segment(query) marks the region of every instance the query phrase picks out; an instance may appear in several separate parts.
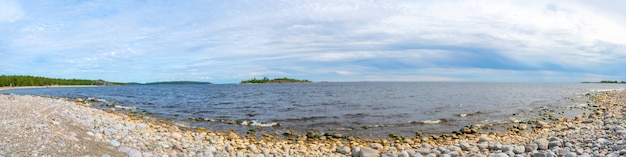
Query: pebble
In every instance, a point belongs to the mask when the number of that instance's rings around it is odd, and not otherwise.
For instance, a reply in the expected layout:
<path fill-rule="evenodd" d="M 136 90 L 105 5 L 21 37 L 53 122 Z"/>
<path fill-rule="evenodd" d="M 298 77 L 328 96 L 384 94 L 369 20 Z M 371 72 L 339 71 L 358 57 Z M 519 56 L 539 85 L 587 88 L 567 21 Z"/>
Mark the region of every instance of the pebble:
<path fill-rule="evenodd" d="M 485 135 L 481 135 L 479 138 L 478 143 L 489 142 L 490 139 L 488 139 L 490 138 Z"/>
<path fill-rule="evenodd" d="M 542 138 L 535 140 L 534 143 L 537 144 L 537 149 L 540 150 L 547 150 L 548 148 L 549 141 L 543 138 Z"/>
<path fill-rule="evenodd" d="M 351 153 L 351 149 L 349 147 L 345 146 L 341 146 L 337 147 L 336 151 L 339 153 L 343 154 L 347 154 Z"/>
<path fill-rule="evenodd" d="M 361 157 L 379 157 L 380 152 L 377 150 L 371 148 L 365 147 L 361 147 L 359 153 L 358 151 L 358 156 Z"/>
<path fill-rule="evenodd" d="M 374 149 L 381 150 L 383 149 L 383 145 L 378 143 L 372 143 L 368 146 Z"/>
<path fill-rule="evenodd" d="M 116 140 L 111 140 L 110 143 L 112 146 L 117 147 L 121 145 L 121 143 Z"/>

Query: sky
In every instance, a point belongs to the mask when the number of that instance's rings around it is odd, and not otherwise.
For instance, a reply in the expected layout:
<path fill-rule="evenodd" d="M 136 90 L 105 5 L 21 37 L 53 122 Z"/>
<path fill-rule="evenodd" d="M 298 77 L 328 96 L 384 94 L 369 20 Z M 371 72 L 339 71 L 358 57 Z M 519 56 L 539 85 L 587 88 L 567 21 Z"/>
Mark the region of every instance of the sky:
<path fill-rule="evenodd" d="M 317 81 L 354 81 L 499 82 L 570 82 L 612 80 L 626 80 L 626 9 L 626 1 L 547 0 L 543 1 L 512 0 L 508 1 L 438 0 L 295 0 L 268 0 L 262 1 L 236 0 L 56 0 L 0 0 L 0 75 L 30 75 L 60 78 L 99 79 L 117 82 L 194 81 L 206 81 L 214 83 L 236 83 L 243 80 L 267 76 L 271 78 L 284 77 Z"/>

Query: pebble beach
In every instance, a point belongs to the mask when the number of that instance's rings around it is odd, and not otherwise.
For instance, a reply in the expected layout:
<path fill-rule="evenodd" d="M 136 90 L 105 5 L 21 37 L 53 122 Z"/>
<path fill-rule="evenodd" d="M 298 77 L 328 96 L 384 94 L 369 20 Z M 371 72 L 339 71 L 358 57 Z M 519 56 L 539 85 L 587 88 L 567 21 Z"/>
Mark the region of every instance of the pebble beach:
<path fill-rule="evenodd" d="M 114 110 L 103 110 L 94 108 L 84 101 L 34 96 L 0 95 L 0 156 L 94 156 L 98 157 L 115 156 L 149 157 L 156 156 L 221 156 L 227 157 L 244 156 L 260 157 L 277 156 L 338 156 L 373 157 L 378 156 L 401 157 L 419 157 L 423 156 L 436 157 L 479 156 L 509 157 L 578 156 L 626 156 L 626 128 L 626 121 L 624 117 L 626 97 L 626 91 L 611 91 L 591 96 L 594 102 L 580 107 L 586 111 L 577 117 L 569 119 L 561 118 L 511 124 L 506 131 L 494 132 L 477 130 L 471 126 L 461 128 L 455 133 L 440 135 L 423 135 L 418 133 L 411 137 L 403 137 L 390 134 L 389 138 L 377 139 L 366 139 L 338 134 L 321 135 L 313 131 L 305 135 L 277 134 L 263 134 L 252 132 L 240 134 L 227 130 L 216 130 L 200 128 L 191 129 L 177 126 L 170 122 L 153 118 L 128 115 Z"/>

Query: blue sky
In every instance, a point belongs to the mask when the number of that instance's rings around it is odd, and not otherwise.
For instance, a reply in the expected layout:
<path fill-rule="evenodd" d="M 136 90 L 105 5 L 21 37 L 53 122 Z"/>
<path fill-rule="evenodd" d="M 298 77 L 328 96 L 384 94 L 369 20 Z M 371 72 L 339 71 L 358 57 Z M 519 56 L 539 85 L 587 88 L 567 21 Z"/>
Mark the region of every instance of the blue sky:
<path fill-rule="evenodd" d="M 611 80 L 626 80 L 626 25 L 626 11 L 619 6 L 626 6 L 626 1 L 576 1 L 572 0 L 552 1 L 472 1 L 409 0 L 369 1 L 364 0 L 258 1 L 241 0 L 169 1 L 154 0 L 142 1 L 57 0 L 53 1 L 0 0 L 0 75 L 29 75 L 64 78 L 101 79 L 120 82 L 145 82 L 187 80 L 220 83 L 234 83 L 255 77 L 287 77 L 317 81 L 434 81 L 529 82 L 569 82 Z"/>

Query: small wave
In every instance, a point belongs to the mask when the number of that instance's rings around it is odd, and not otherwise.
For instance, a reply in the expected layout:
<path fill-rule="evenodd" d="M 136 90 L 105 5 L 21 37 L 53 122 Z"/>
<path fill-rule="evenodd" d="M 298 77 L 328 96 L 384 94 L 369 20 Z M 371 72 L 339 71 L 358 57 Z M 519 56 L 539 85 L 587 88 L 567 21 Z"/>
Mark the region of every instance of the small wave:
<path fill-rule="evenodd" d="M 279 123 L 275 122 L 260 122 L 255 120 L 247 121 L 245 120 L 241 122 L 241 125 L 248 126 L 255 126 L 266 127 L 270 127 L 279 125 Z"/>
<path fill-rule="evenodd" d="M 437 124 L 442 122 L 442 120 L 424 120 L 422 121 L 411 121 L 408 123 L 415 124 Z"/>

